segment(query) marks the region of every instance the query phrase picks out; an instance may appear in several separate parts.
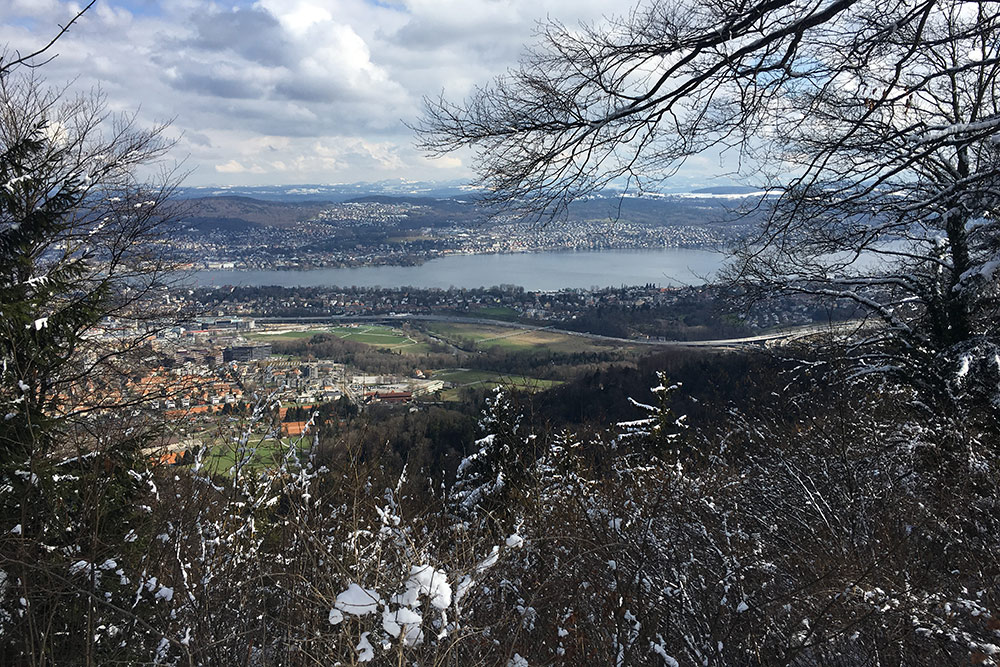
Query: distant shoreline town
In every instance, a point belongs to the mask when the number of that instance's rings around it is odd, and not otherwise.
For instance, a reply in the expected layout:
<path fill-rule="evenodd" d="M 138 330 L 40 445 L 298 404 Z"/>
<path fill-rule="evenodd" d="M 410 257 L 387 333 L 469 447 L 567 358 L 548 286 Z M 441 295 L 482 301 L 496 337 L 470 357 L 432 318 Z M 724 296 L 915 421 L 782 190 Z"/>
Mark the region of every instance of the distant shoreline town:
<path fill-rule="evenodd" d="M 179 230 L 163 241 L 171 255 L 182 267 L 197 270 L 300 270 L 390 265 L 412 266 L 445 256 L 571 251 L 628 250 L 674 248 L 719 250 L 728 247 L 744 235 L 753 217 L 739 210 L 740 197 L 683 196 L 623 199 L 618 197 L 593 198 L 573 205 L 565 219 L 542 224 L 512 215 L 489 217 L 468 199 L 371 196 L 341 203 L 319 202 L 294 198 L 282 202 L 239 196 L 216 196 L 187 200 Z"/>

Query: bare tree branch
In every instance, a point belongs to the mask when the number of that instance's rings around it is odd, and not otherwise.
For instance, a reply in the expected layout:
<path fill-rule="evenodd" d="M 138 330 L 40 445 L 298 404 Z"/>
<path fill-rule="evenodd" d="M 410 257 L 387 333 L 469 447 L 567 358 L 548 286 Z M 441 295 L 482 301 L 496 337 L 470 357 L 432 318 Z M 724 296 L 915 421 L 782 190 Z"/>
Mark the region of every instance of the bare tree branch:
<path fill-rule="evenodd" d="M 81 9 L 64 25 L 59 26 L 59 31 L 51 38 L 49 42 L 42 47 L 24 56 L 19 55 L 13 59 L 4 62 L 2 56 L 0 56 L 0 76 L 4 75 L 16 68 L 22 66 L 33 68 L 39 67 L 51 61 L 56 56 L 51 56 L 40 62 L 34 62 L 36 58 L 43 55 L 51 49 L 58 40 L 95 4 L 97 0 L 91 0 Z"/>

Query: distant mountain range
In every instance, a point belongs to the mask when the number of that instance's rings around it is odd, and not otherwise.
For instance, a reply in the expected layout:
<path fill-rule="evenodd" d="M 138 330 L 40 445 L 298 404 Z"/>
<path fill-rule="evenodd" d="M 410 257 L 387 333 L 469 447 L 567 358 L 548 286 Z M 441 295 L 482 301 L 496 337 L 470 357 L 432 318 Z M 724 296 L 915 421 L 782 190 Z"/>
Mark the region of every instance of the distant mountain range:
<path fill-rule="evenodd" d="M 475 191 L 461 182 L 419 182 L 400 180 L 387 180 L 375 182 L 361 182 L 349 184 L 307 184 L 283 186 L 207 186 L 178 188 L 176 193 L 179 198 L 188 199 L 211 197 L 249 197 L 261 200 L 287 202 L 320 201 L 338 203 L 363 197 L 384 195 L 393 196 L 417 196 L 431 198 L 443 198 L 467 196 Z"/>

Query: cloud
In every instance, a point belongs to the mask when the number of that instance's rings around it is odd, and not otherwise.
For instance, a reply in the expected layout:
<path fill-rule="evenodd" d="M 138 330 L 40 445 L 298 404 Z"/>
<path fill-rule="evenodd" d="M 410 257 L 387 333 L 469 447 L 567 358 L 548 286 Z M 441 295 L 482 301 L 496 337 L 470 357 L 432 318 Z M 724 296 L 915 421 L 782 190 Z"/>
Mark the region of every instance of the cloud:
<path fill-rule="evenodd" d="M 282 6 L 292 8 L 278 14 L 282 26 L 291 33 L 297 35 L 305 35 L 315 26 L 332 21 L 333 17 L 325 8 L 309 2 L 296 2 L 292 3 L 282 3 Z M 277 6 L 271 3 L 272 8 Z"/>
<path fill-rule="evenodd" d="M 219 164 L 215 165 L 215 170 L 222 174 L 261 174 L 265 173 L 265 170 L 258 166 L 253 166 L 247 167 L 235 160 L 231 160 L 223 164 Z"/>
<path fill-rule="evenodd" d="M 243 9 L 238 8 L 230 12 L 214 11 L 200 11 L 191 15 L 192 35 L 178 43 L 179 47 L 192 49 L 199 53 L 212 54 L 224 54 L 228 52 L 234 56 L 260 65 L 289 66 L 294 50 L 294 43 L 288 39 L 280 22 L 269 12 L 257 8 Z"/>
<path fill-rule="evenodd" d="M 598 20 L 607 5 L 600 0 L 153 0 L 101 0 L 58 44 L 59 57 L 43 69 L 52 84 L 73 81 L 73 90 L 101 89 L 113 111 L 138 110 L 140 122 L 170 120 L 186 165 L 194 168 L 190 184 L 327 182 L 387 178 L 445 178 L 469 176 L 466 155 L 430 161 L 413 149 L 414 139 L 404 123 L 417 119 L 422 98 L 444 92 L 455 99 L 514 65 L 537 22 L 551 15 L 565 21 Z M 74 4 L 64 0 L 0 0 L 0 41 L 23 51 L 44 43 L 73 12 Z"/>
<path fill-rule="evenodd" d="M 264 92 L 259 80 L 251 76 L 247 76 L 247 71 L 222 65 L 213 67 L 211 71 L 202 71 L 190 69 L 185 69 L 178 71 L 175 67 L 169 70 L 167 77 L 173 87 L 179 90 L 187 91 L 199 95 L 229 99 L 258 99 Z"/>

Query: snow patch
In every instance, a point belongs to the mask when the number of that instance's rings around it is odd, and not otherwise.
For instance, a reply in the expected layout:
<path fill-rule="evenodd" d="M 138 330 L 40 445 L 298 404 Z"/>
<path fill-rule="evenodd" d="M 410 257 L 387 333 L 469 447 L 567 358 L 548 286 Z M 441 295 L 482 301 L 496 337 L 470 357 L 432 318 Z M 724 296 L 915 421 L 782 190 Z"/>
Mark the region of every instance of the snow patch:
<path fill-rule="evenodd" d="M 335 608 L 342 612 L 357 616 L 362 616 L 377 611 L 380 599 L 375 590 L 365 589 L 355 583 L 350 583 L 348 588 L 336 597 Z M 331 610 L 331 620 L 334 615 Z"/>
<path fill-rule="evenodd" d="M 374 649 L 372 645 L 368 640 L 369 632 L 364 632 L 361 636 L 360 640 L 356 648 L 359 654 L 358 657 L 358 662 L 368 662 L 374 659 Z"/>
<path fill-rule="evenodd" d="M 383 613 L 382 625 L 387 634 L 400 639 L 408 646 L 412 646 L 421 643 L 423 639 L 423 633 L 420 627 L 424 618 L 418 613 L 406 607 L 401 607 L 393 611 L 386 609 Z"/>
<path fill-rule="evenodd" d="M 426 595 L 430 600 L 432 606 L 440 610 L 445 610 L 451 605 L 452 597 L 452 589 L 447 580 L 447 576 L 443 571 L 434 569 L 431 565 L 411 566 L 410 575 L 405 585 L 406 591 L 393 597 L 392 602 L 403 606 L 414 607 L 419 606 L 419 596 Z"/>

